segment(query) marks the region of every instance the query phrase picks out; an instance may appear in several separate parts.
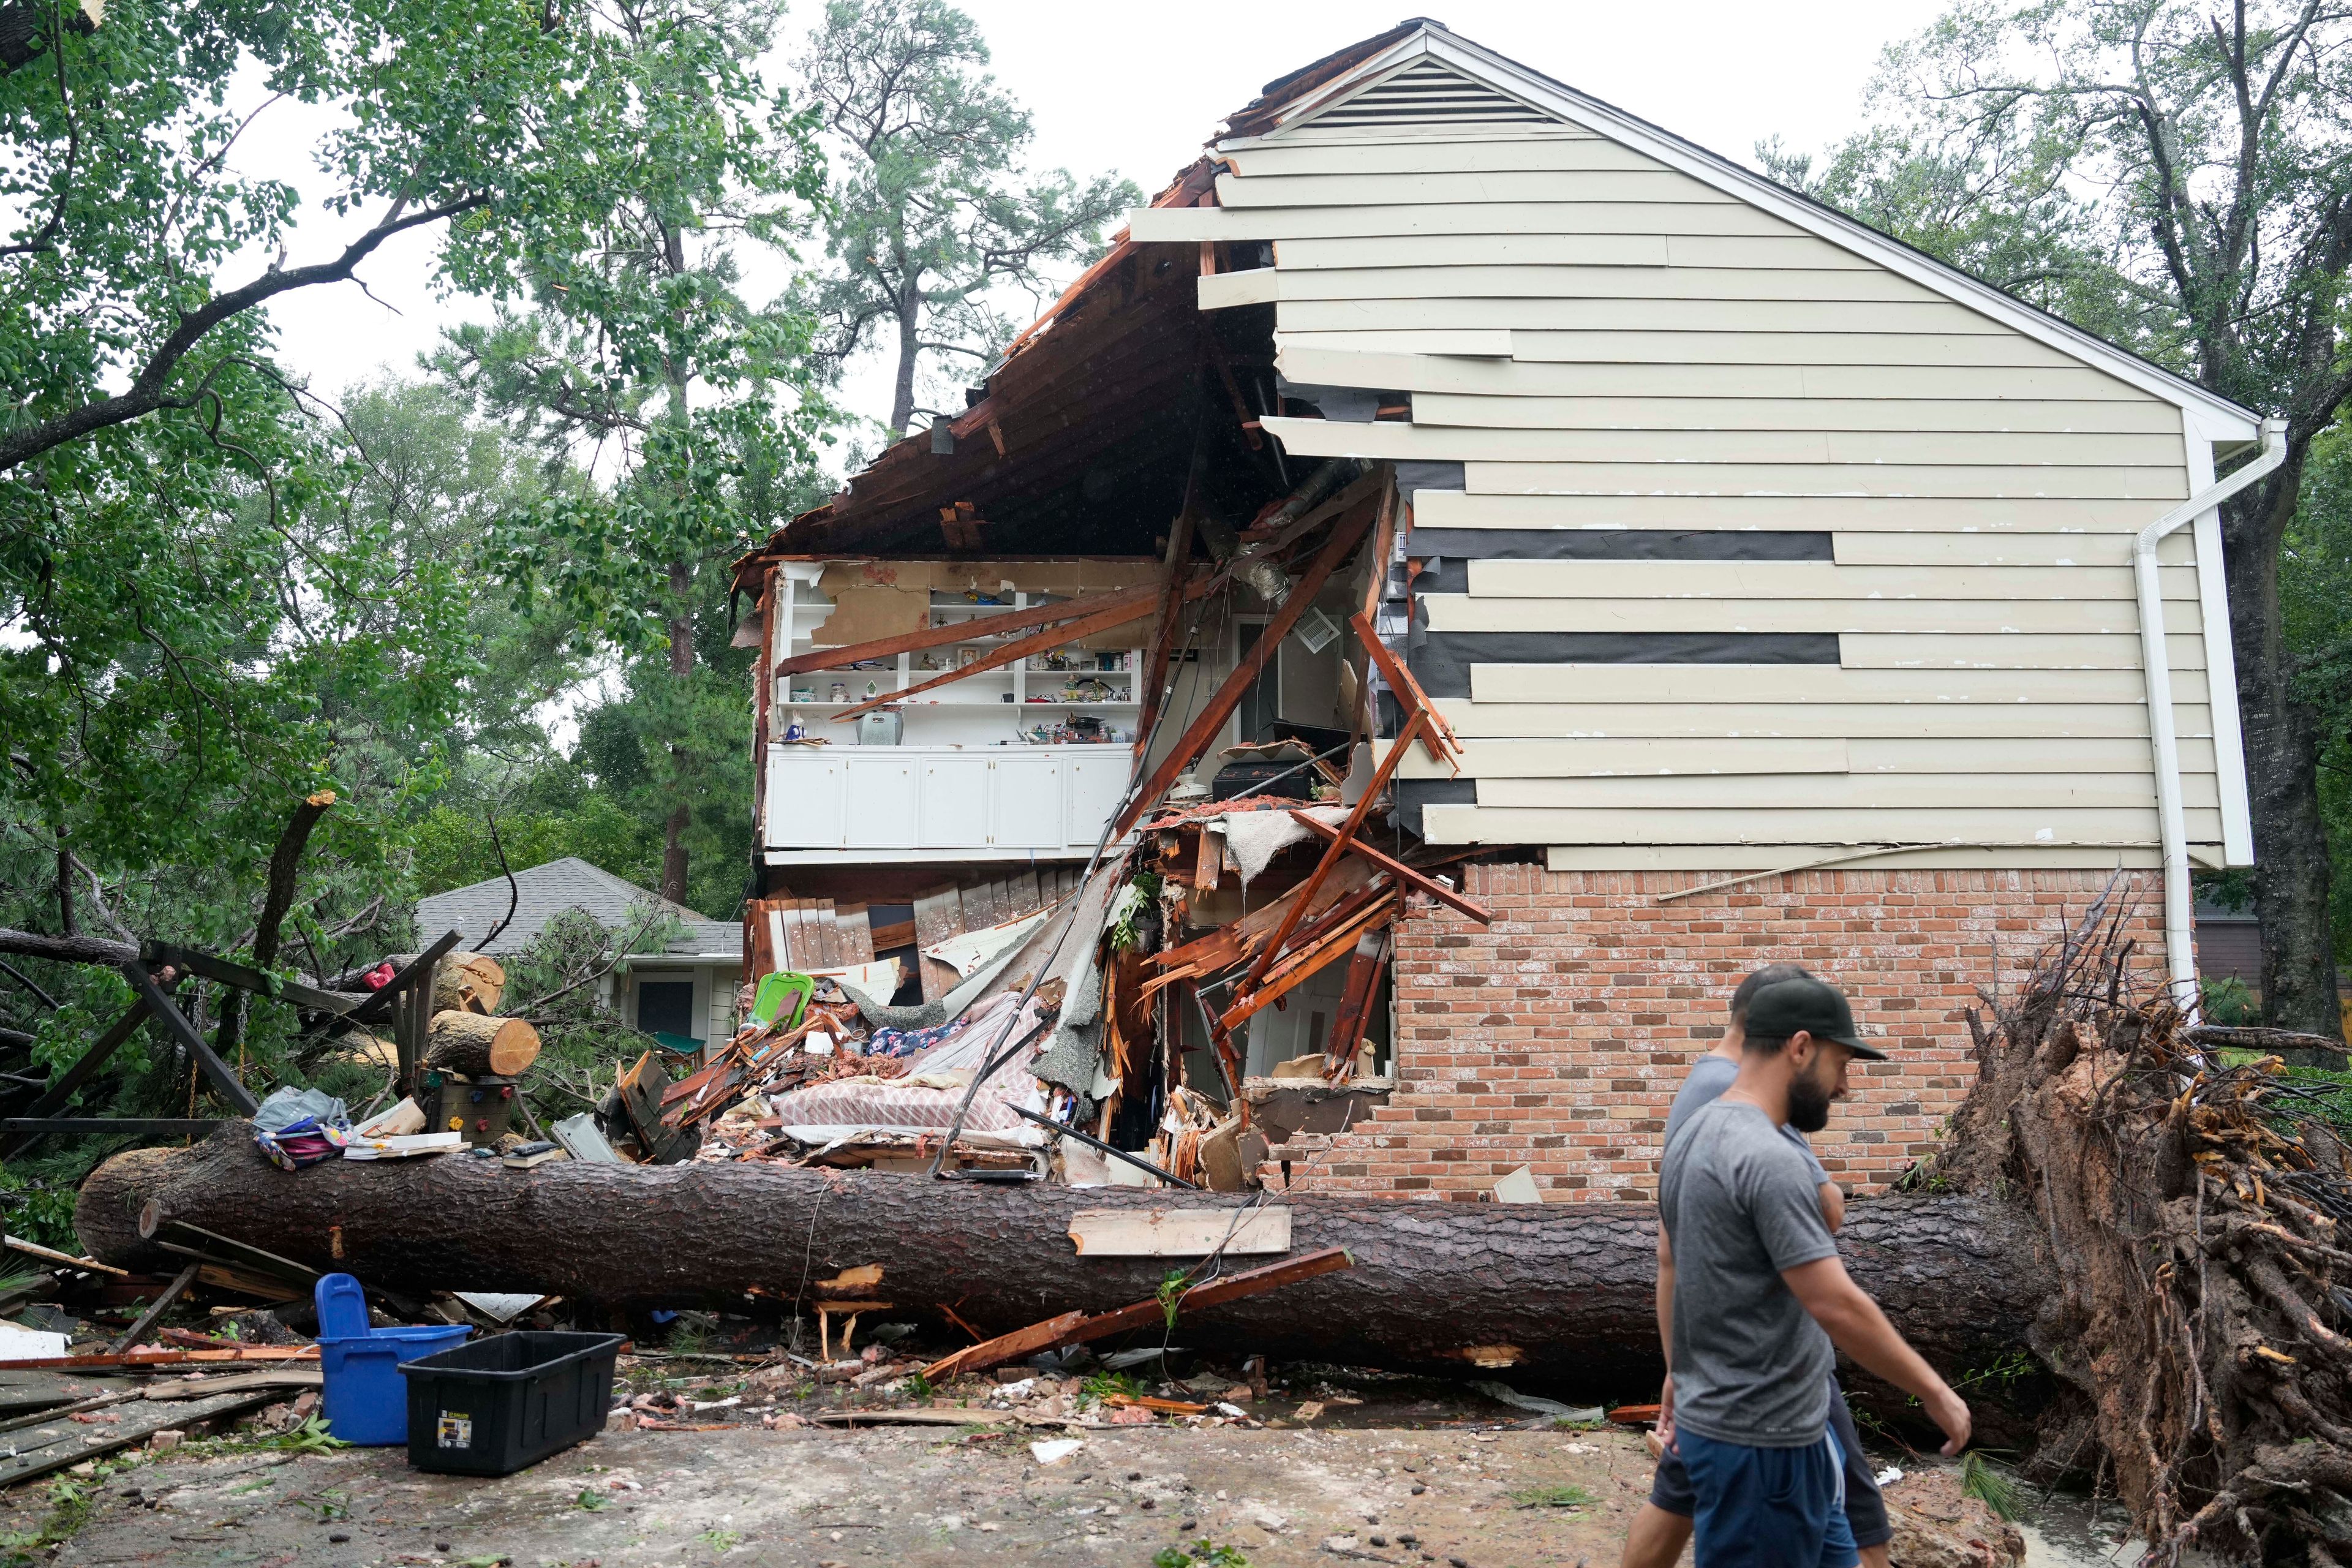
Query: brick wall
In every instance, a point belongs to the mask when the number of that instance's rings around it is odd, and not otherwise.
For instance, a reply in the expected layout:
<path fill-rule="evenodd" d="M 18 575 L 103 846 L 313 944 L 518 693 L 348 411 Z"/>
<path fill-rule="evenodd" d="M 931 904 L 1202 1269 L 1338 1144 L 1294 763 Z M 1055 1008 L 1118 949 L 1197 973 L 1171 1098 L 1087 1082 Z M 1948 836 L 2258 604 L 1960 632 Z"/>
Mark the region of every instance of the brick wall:
<path fill-rule="evenodd" d="M 1472 867 L 1468 893 L 1497 917 L 1487 928 L 1440 908 L 1401 923 L 1395 961 L 1397 1092 L 1368 1121 L 1344 1133 L 1288 1144 L 1293 1187 L 1433 1199 L 1475 1199 L 1501 1174 L 1526 1163 L 1548 1202 L 1654 1198 L 1657 1146 L 1667 1108 L 1693 1058 L 1721 1037 L 1729 993 L 1744 974 L 1766 962 L 1798 961 L 1846 990 L 1863 1026 L 1895 1060 L 1853 1064 L 1853 1089 L 1814 1146 L 1849 1191 L 1880 1187 L 1927 1151 L 1974 1079 L 1964 1009 L 1994 976 L 2008 988 L 2042 946 L 2110 881 L 2109 871 L 1824 870 L 1770 878 L 1660 905 L 1658 895 L 1722 879 L 1716 873 L 1551 872 L 1531 866 Z M 2155 976 L 2163 954 L 2160 899 L 2154 873 L 2135 873 L 2135 921 Z"/>

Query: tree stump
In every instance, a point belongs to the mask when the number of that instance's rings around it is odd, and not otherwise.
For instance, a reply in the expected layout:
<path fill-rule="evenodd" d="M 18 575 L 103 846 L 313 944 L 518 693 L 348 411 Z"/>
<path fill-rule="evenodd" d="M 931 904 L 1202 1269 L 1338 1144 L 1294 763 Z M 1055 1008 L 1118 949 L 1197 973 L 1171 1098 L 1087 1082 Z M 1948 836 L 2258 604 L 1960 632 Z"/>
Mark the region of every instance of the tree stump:
<path fill-rule="evenodd" d="M 535 1061 L 541 1046 L 536 1030 L 524 1019 L 489 1016 L 467 1011 L 450 1010 L 436 1013 L 431 1021 L 425 1065 L 472 1078 L 486 1075 L 510 1078 L 522 1074 Z"/>

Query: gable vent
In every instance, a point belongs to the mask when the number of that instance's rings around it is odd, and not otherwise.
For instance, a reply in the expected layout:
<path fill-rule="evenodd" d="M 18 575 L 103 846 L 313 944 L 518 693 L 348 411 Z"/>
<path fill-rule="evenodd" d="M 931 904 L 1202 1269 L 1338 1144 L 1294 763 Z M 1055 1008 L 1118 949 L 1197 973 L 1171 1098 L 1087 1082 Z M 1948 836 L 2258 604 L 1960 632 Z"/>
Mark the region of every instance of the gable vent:
<path fill-rule="evenodd" d="M 1424 60 L 1311 118 L 1315 129 L 1369 128 L 1416 125 L 1549 123 L 1550 116 L 1433 61 Z"/>

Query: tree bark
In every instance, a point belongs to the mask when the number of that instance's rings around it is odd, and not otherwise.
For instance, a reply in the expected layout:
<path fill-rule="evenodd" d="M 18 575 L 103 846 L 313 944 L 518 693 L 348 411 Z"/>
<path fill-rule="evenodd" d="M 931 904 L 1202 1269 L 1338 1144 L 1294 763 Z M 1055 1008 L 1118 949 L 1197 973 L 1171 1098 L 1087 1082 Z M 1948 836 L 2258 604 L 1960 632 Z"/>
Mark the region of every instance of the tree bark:
<path fill-rule="evenodd" d="M 684 685 L 691 677 L 694 660 L 690 598 L 692 582 L 690 566 L 682 562 L 673 562 L 667 570 L 672 609 L 667 626 L 669 668 L 672 678 L 679 684 L 681 700 L 685 697 Z M 687 904 L 690 859 L 683 838 L 690 820 L 690 806 L 681 798 L 664 820 L 665 838 L 660 895 L 674 904 Z M 684 747 L 671 745 L 672 789 L 683 790 Z M 684 385 L 675 384 L 672 392 L 683 406 Z"/>
<path fill-rule="evenodd" d="M 254 966 L 266 971 L 274 967 L 278 953 L 283 921 L 293 905 L 300 858 L 315 826 L 338 799 L 332 791 L 320 791 L 307 797 L 295 809 L 274 848 L 268 868 L 263 905 L 256 923 L 251 951 Z M 240 989 L 228 997 L 214 1048 L 224 1059 L 234 1056 L 240 1046 L 251 997 Z"/>
<path fill-rule="evenodd" d="M 548 1291 L 635 1307 L 740 1304 L 751 1288 L 811 1305 L 814 1283 L 852 1267 L 880 1263 L 885 1274 L 870 1294 L 911 1313 L 948 1306 L 985 1332 L 1004 1332 L 1067 1310 L 1099 1311 L 1150 1299 L 1178 1259 L 1078 1257 L 1066 1231 L 1076 1209 L 1242 1208 L 1244 1194 L 969 1185 L 898 1175 L 739 1164 L 651 1168 L 562 1161 L 525 1172 L 452 1157 L 387 1163 L 329 1162 L 289 1175 L 260 1160 L 239 1122 L 189 1150 L 133 1150 L 107 1163 L 84 1183 L 76 1216 L 82 1242 L 101 1262 L 159 1268 L 170 1258 L 139 1237 L 142 1205 L 324 1269 L 341 1268 L 384 1288 Z M 1174 1342 L 1362 1364 L 1506 1376 L 1618 1396 L 1653 1386 L 1661 1371 L 1654 1317 L 1655 1211 L 1652 1205 L 1461 1205 L 1291 1195 L 1294 1253 L 1347 1247 L 1353 1268 L 1179 1321 Z M 2035 1247 L 1998 1205 L 1959 1196 L 1869 1199 L 1853 1205 L 1841 1246 L 1850 1268 L 1923 1353 L 1954 1377 L 2016 1357 L 2045 1294 Z"/>
<path fill-rule="evenodd" d="M 434 1012 L 467 1011 L 496 1015 L 502 1002 L 506 976 L 502 963 L 487 954 L 454 951 L 441 959 L 435 972 L 432 1003 Z"/>
<path fill-rule="evenodd" d="M 433 1016 L 425 1062 L 428 1066 L 470 1077 L 483 1076 L 515 1077 L 528 1069 L 541 1051 L 539 1033 L 524 1019 L 495 1017 L 465 1011 L 445 1011 Z"/>
<path fill-rule="evenodd" d="M 897 301 L 898 356 L 889 426 L 893 438 L 904 434 L 914 412 L 916 373 L 919 357 L 920 291 L 911 277 L 902 286 Z"/>
<path fill-rule="evenodd" d="M 2326 832 L 2318 797 L 2315 716 L 2294 693 L 2279 601 L 2278 562 L 2283 534 L 2296 507 L 2305 447 L 2299 443 L 2279 472 L 2224 512 L 2229 595 L 2255 847 L 2254 886 L 2263 951 L 2263 1002 L 2267 1023 L 2338 1041 L 2344 1039 L 2333 946 L 2332 878 Z"/>

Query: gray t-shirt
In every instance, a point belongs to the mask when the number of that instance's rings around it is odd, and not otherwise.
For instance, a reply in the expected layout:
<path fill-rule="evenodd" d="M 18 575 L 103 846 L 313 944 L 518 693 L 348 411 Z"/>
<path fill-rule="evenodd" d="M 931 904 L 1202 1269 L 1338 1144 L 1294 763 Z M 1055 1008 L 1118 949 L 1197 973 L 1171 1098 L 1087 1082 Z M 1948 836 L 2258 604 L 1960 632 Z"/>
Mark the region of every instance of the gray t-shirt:
<path fill-rule="evenodd" d="M 1670 1146 L 1675 1135 L 1695 1110 L 1720 1097 L 1736 1079 L 1739 1064 L 1709 1052 L 1697 1058 L 1669 1110 L 1663 1143 Z M 1802 1133 L 1784 1124 L 1780 1131 L 1802 1153 L 1816 1187 L 1832 1180 Z"/>
<path fill-rule="evenodd" d="M 1672 1362 L 1676 1423 L 1717 1441 L 1762 1447 L 1797 1447 L 1819 1441 L 1826 1420 L 1834 1358 L 1832 1343 L 1780 1277 L 1782 1271 L 1836 1255 L 1836 1246 L 1822 1217 L 1816 1185 L 1797 1152 L 1760 1110 L 1745 1102 L 1718 1100 L 1696 1110 L 1665 1154 L 1659 1205 L 1675 1262 Z"/>

